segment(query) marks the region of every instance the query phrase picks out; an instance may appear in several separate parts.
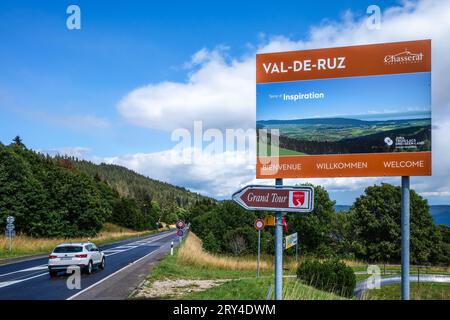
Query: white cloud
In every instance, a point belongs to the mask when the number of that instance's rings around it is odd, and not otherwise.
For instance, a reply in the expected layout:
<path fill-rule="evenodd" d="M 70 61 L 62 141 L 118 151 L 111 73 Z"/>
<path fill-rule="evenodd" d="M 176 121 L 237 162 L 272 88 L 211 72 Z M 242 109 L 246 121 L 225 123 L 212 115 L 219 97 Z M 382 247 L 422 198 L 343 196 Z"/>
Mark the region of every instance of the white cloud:
<path fill-rule="evenodd" d="M 283 36 L 270 37 L 258 46 L 258 52 L 267 52 L 387 42 L 432 38 L 432 47 L 433 121 L 435 125 L 433 132 L 433 177 L 413 177 L 412 186 L 423 195 L 431 197 L 448 197 L 450 189 L 450 150 L 447 137 L 450 130 L 450 92 L 449 88 L 450 60 L 450 1 L 423 0 L 421 1 L 404 1 L 401 6 L 389 8 L 383 12 L 381 30 L 368 30 L 365 17 L 354 18 L 350 12 L 340 21 L 326 21 L 312 28 L 304 40 L 296 41 Z M 118 106 L 120 113 L 131 122 L 141 126 L 169 130 L 180 127 L 190 128 L 194 120 L 204 120 L 206 127 L 226 128 L 254 126 L 255 108 L 255 66 L 254 55 L 233 59 L 228 58 L 225 49 L 212 50 L 202 49 L 194 55 L 187 65 L 191 72 L 186 82 L 165 82 L 147 85 L 131 92 L 122 99 Z M 234 165 L 220 166 L 214 157 L 205 158 L 206 162 L 189 165 L 176 164 L 166 159 L 169 150 L 161 153 L 133 155 L 108 159 L 108 161 L 124 165 L 159 179 L 186 186 L 213 196 L 220 197 L 228 195 L 242 185 L 254 181 L 254 167 L 238 162 Z M 350 191 L 361 190 L 368 185 L 381 182 L 399 183 L 399 178 L 339 178 L 337 179 L 312 179 L 313 183 L 321 184 L 333 191 Z M 287 179 L 286 183 L 297 183 L 303 181 L 298 179 L 292 180 Z M 273 183 L 259 180 L 258 183 Z"/>
<path fill-rule="evenodd" d="M 118 107 L 120 114 L 132 123 L 140 126 L 170 131 L 177 128 L 191 128 L 195 120 L 202 120 L 205 127 L 222 128 L 238 128 L 253 127 L 255 119 L 255 68 L 253 59 L 227 59 L 224 48 L 219 48 L 211 51 L 204 49 L 198 51 L 187 65 L 190 70 L 187 82 L 183 83 L 177 82 L 165 82 L 154 84 L 150 84 L 134 90 L 128 94 L 119 102 Z"/>
<path fill-rule="evenodd" d="M 182 150 L 187 153 L 189 160 L 190 156 L 195 157 L 193 162 L 182 160 L 182 154 L 175 150 L 170 150 L 147 154 L 143 153 L 127 155 L 117 157 L 101 158 L 96 158 L 92 160 L 97 163 L 104 162 L 110 164 L 114 164 L 121 165 L 155 179 L 164 181 L 189 188 L 193 191 L 219 198 L 228 197 L 232 191 L 244 183 L 253 179 L 255 170 L 254 165 L 248 163 L 248 152 L 228 152 L 217 154 L 202 152 L 196 153 L 195 149 Z"/>
<path fill-rule="evenodd" d="M 155 179 L 186 187 L 193 191 L 216 198 L 229 198 L 233 192 L 248 184 L 259 184 L 268 185 L 273 184 L 274 179 L 255 179 L 255 165 L 249 161 L 248 152 L 227 152 L 219 154 L 200 152 L 192 162 L 182 160 L 183 155 L 178 151 L 172 149 L 160 152 L 131 154 L 117 157 L 97 158 L 91 159 L 97 163 L 104 163 L 120 165 Z M 395 183 L 394 178 L 385 179 L 379 178 L 339 178 L 333 179 L 320 178 L 316 179 L 284 179 L 284 185 L 293 185 L 305 182 L 309 182 L 326 187 L 328 191 L 335 192 L 360 190 L 368 185 L 383 181 Z M 192 148 L 187 150 L 187 156 L 192 156 L 196 150 Z M 255 152 L 251 151 L 251 156 L 254 160 Z"/>

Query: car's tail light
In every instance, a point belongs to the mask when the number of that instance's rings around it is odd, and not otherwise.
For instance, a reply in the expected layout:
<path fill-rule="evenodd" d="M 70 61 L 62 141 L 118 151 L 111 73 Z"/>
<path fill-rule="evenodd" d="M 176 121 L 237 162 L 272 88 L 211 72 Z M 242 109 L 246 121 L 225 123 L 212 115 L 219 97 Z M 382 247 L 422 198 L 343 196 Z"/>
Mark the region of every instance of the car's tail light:
<path fill-rule="evenodd" d="M 54 259 L 58 257 L 54 255 L 49 255 L 49 259 Z"/>
<path fill-rule="evenodd" d="M 75 257 L 80 258 L 87 258 L 88 255 L 86 254 L 76 254 Z"/>

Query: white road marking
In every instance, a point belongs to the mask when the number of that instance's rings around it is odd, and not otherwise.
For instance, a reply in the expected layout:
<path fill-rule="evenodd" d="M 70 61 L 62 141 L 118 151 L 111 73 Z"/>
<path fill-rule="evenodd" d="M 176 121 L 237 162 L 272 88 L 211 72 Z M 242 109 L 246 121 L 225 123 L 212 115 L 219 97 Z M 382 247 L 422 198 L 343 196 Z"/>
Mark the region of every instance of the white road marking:
<path fill-rule="evenodd" d="M 124 246 L 120 246 L 105 250 L 102 252 L 109 252 L 107 251 L 113 249 L 114 252 L 106 254 L 104 255 L 107 257 L 120 253 L 128 251 L 134 249 L 138 247 L 146 246 L 150 246 L 150 244 L 155 245 L 154 242 L 168 236 L 165 233 L 164 235 L 158 236 L 153 237 L 146 240 L 140 240 L 129 244 L 127 249 L 122 247 L 126 247 Z M 139 242 L 142 244 L 138 245 L 133 245 L 138 243 Z M 123 249 L 119 249 L 122 248 L 124 248 Z M 118 249 L 120 250 L 115 250 Z"/>
<path fill-rule="evenodd" d="M 123 246 L 114 247 L 103 251 L 106 252 L 110 250 L 116 251 L 110 254 L 105 254 L 106 257 L 134 249 L 140 246 L 146 246 L 169 235 L 166 232 L 165 234 L 157 236 L 152 237 L 144 240 L 139 240 L 132 243 L 128 244 L 128 248 L 121 250 L 114 250 Z M 19 283 L 33 279 L 47 274 L 47 272 L 30 277 L 16 280 L 12 280 L 0 282 L 0 289 L 14 284 Z M 25 272 L 43 270 L 48 268 L 48 264 L 38 266 L 24 269 L 3 274 L 0 274 L 0 277 L 18 273 Z M 162 247 L 152 252 L 129 264 L 125 267 L 117 271 L 100 281 L 90 286 L 89 288 L 94 286 L 102 282 L 107 279 L 113 275 L 148 256 L 153 253 L 160 250 Z M 143 244 L 140 245 L 131 245 L 139 242 Z M 82 292 L 77 293 L 81 294 Z"/>
<path fill-rule="evenodd" d="M 83 293 L 102 283 L 120 272 L 128 268 L 136 263 L 137 263 L 147 257 L 157 252 L 163 248 L 163 246 L 153 251 L 137 260 L 120 269 L 106 277 L 99 281 L 84 289 L 72 296 L 66 299 L 67 300 L 72 300 Z"/>
<path fill-rule="evenodd" d="M 13 280 L 4 282 L 0 282 L 0 288 L 6 287 L 14 284 L 19 283 L 30 280 L 35 278 L 40 277 L 44 275 L 47 275 L 47 272 L 40 274 L 30 277 L 18 280 Z"/>
<path fill-rule="evenodd" d="M 18 273 L 25 272 L 34 271 L 43 270 L 47 269 L 47 264 L 43 264 L 45 265 L 42 265 L 25 269 L 20 270 L 7 273 L 3 274 L 0 274 L 0 277 L 6 276 Z"/>

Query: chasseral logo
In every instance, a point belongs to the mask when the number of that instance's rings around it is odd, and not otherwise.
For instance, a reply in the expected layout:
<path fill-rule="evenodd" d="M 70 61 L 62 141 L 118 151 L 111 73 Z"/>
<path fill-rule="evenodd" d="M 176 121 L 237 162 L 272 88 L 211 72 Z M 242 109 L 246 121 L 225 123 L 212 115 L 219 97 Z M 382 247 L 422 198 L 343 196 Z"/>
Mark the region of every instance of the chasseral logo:
<path fill-rule="evenodd" d="M 389 146 L 391 146 L 393 144 L 393 140 L 389 137 L 385 137 L 384 142 Z"/>
<path fill-rule="evenodd" d="M 290 191 L 289 194 L 289 207 L 300 207 L 298 208 L 308 207 L 309 199 L 308 200 L 309 193 L 308 193 L 304 191 Z"/>
<path fill-rule="evenodd" d="M 384 59 L 384 63 L 387 64 L 395 64 L 399 63 L 400 64 L 421 63 L 423 60 L 423 56 L 424 56 L 422 52 L 418 53 L 412 53 L 406 49 L 402 52 L 394 55 L 386 55 Z"/>

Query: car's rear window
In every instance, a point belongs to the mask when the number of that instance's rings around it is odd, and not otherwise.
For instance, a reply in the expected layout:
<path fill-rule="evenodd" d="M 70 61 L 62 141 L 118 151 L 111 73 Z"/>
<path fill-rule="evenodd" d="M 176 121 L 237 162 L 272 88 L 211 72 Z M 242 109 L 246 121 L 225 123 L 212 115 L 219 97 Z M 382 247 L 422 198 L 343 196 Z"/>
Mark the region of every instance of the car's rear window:
<path fill-rule="evenodd" d="M 59 246 L 54 249 L 54 253 L 73 253 L 82 252 L 83 249 L 82 246 Z"/>

